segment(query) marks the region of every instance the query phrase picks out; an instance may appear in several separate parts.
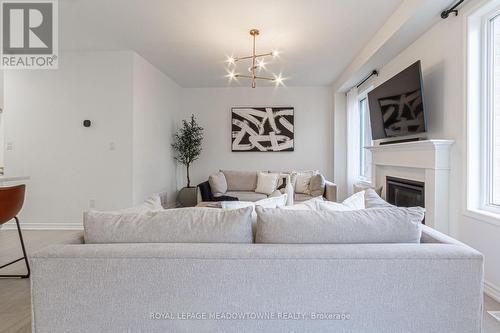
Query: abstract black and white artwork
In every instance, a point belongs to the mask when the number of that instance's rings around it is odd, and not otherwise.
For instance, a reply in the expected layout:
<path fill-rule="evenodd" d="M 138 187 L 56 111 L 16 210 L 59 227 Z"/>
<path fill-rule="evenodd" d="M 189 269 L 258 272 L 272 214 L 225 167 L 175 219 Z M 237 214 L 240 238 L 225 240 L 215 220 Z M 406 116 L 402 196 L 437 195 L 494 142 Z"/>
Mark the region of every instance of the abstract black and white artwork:
<path fill-rule="evenodd" d="M 386 137 L 390 137 L 413 134 L 425 131 L 424 113 L 422 100 L 421 89 L 415 91 L 395 96 L 380 98 L 379 103 L 382 113 L 384 126 Z"/>
<path fill-rule="evenodd" d="M 294 107 L 236 107 L 232 109 L 232 136 L 232 151 L 237 152 L 271 152 L 294 151 Z"/>

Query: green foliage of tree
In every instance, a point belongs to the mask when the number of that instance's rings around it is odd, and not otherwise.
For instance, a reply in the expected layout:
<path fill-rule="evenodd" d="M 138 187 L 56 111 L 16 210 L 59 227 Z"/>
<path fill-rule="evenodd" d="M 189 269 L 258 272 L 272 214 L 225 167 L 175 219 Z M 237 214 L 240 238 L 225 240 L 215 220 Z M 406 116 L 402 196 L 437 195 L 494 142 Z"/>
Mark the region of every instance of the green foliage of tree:
<path fill-rule="evenodd" d="M 187 187 L 191 187 L 190 180 L 190 174 L 189 172 L 191 164 L 198 159 L 202 151 L 203 129 L 196 121 L 196 120 L 193 114 L 189 120 L 182 120 L 182 126 L 174 135 L 172 147 L 176 154 L 174 159 L 186 166 L 187 178 Z"/>

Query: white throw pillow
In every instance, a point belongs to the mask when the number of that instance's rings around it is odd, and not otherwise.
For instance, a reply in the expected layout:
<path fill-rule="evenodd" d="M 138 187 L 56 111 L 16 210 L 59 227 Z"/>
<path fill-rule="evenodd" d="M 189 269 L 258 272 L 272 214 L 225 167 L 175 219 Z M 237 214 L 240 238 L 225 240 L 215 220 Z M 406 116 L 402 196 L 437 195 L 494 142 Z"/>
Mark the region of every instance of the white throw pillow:
<path fill-rule="evenodd" d="M 155 211 L 164 209 L 161 200 L 160 196 L 157 194 L 153 194 L 149 197 L 140 205 L 141 209 L 152 211 Z"/>
<path fill-rule="evenodd" d="M 342 204 L 346 206 L 355 210 L 361 209 L 365 209 L 365 191 L 361 191 L 354 194 L 349 197 L 342 202 Z"/>
<path fill-rule="evenodd" d="M 324 210 L 339 211 L 349 211 L 365 209 L 365 202 L 364 197 L 365 191 L 355 193 L 355 194 L 345 200 L 341 203 L 326 201 L 320 204 L 320 209 Z"/>
<path fill-rule="evenodd" d="M 331 202 L 325 202 L 320 204 L 320 208 L 321 210 L 334 211 L 350 211 L 357 210 L 352 208 L 351 208 L 341 203 Z"/>
<path fill-rule="evenodd" d="M 161 197 L 157 194 L 153 194 L 142 203 L 138 205 L 132 207 L 114 211 L 106 211 L 102 213 L 115 214 L 144 214 L 153 211 L 163 210 L 164 209 L 161 203 Z M 90 210 L 96 212 L 96 210 Z"/>
<path fill-rule="evenodd" d="M 297 174 L 295 182 L 295 193 L 309 194 L 310 193 L 309 189 L 309 185 L 312 177 L 313 176 L 318 172 L 316 171 L 300 171 L 302 172 L 297 172 Z"/>
<path fill-rule="evenodd" d="M 291 210 L 319 210 L 320 208 L 320 204 L 324 202 L 324 198 L 321 196 L 314 198 L 301 202 L 297 204 L 290 205 L 285 207 L 281 207 L 282 209 Z"/>
<path fill-rule="evenodd" d="M 209 184 L 212 192 L 215 197 L 221 196 L 225 194 L 227 191 L 227 182 L 224 173 L 219 171 L 209 176 Z"/>
<path fill-rule="evenodd" d="M 287 194 L 281 194 L 283 195 L 271 197 L 264 199 L 259 200 L 255 202 L 255 206 L 259 206 L 267 208 L 273 208 L 282 207 L 286 205 L 287 201 Z"/>
<path fill-rule="evenodd" d="M 279 178 L 279 174 L 273 173 L 258 172 L 257 186 L 255 190 L 256 193 L 262 193 L 268 195 L 272 194 L 275 190 L 276 190 Z"/>

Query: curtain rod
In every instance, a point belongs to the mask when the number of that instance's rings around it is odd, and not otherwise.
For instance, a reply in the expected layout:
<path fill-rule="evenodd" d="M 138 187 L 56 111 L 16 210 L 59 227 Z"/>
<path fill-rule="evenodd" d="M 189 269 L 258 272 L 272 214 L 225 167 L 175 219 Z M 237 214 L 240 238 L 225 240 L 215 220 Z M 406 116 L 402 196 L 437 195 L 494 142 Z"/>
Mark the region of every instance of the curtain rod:
<path fill-rule="evenodd" d="M 379 74 L 377 70 L 373 70 L 369 75 L 359 82 L 356 86 L 356 88 L 358 88 L 369 79 L 373 76 L 378 76 L 378 74 Z"/>
<path fill-rule="evenodd" d="M 461 4 L 465 1 L 464 0 L 460 0 L 454 5 L 450 8 L 446 10 L 444 10 L 441 14 L 441 18 L 444 19 L 448 18 L 449 14 L 454 13 L 456 17 L 457 15 L 458 17 L 458 11 L 456 8 Z"/>

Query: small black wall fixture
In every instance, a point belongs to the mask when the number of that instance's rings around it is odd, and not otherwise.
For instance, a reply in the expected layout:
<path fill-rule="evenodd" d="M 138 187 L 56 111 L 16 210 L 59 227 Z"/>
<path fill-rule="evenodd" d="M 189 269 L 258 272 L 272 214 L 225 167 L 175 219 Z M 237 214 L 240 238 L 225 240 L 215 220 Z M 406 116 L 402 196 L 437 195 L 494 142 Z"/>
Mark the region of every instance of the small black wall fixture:
<path fill-rule="evenodd" d="M 448 18 L 449 14 L 454 13 L 456 17 L 457 15 L 458 17 L 458 9 L 456 9 L 458 6 L 464 2 L 464 0 L 461 0 L 456 3 L 450 8 L 446 10 L 444 10 L 441 14 L 441 18 L 444 19 Z"/>
<path fill-rule="evenodd" d="M 91 121 L 89 120 L 84 120 L 83 122 L 83 126 L 87 128 L 91 126 Z"/>
<path fill-rule="evenodd" d="M 358 88 L 369 79 L 373 76 L 378 76 L 379 72 L 377 70 L 373 70 L 369 75 L 359 82 L 356 86 L 356 88 Z"/>

